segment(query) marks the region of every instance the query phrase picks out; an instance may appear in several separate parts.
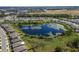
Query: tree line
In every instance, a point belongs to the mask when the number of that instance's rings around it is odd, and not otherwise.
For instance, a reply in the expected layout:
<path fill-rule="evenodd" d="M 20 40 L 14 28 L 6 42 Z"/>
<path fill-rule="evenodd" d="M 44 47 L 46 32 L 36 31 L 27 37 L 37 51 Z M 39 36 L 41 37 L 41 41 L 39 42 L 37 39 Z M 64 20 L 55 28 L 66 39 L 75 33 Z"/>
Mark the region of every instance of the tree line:
<path fill-rule="evenodd" d="M 60 18 L 74 18 L 72 19 L 77 18 L 79 18 L 79 15 L 75 15 L 65 14 L 22 14 L 24 15 L 18 14 L 17 17 L 47 17 Z"/>

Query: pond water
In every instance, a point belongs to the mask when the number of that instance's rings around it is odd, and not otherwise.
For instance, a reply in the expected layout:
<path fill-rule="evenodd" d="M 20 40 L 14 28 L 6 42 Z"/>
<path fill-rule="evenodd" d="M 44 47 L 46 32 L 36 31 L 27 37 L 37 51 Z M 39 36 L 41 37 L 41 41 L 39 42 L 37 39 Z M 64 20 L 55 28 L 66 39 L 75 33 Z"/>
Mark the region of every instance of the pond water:
<path fill-rule="evenodd" d="M 64 29 L 63 25 L 57 24 L 44 24 L 40 25 L 35 25 L 23 26 L 20 27 L 23 32 L 30 35 L 42 35 L 46 36 L 51 35 L 55 35 L 64 33 L 64 32 L 63 28 Z"/>

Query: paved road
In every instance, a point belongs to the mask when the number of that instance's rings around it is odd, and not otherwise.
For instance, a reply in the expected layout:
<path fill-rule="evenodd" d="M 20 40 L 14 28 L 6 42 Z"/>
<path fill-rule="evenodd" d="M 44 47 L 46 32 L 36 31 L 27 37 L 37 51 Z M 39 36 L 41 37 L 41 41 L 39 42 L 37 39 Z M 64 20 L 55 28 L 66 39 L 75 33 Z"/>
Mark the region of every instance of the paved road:
<path fill-rule="evenodd" d="M 7 52 L 7 37 L 5 32 L 0 26 L 0 34 L 1 42 L 1 46 L 2 52 Z"/>

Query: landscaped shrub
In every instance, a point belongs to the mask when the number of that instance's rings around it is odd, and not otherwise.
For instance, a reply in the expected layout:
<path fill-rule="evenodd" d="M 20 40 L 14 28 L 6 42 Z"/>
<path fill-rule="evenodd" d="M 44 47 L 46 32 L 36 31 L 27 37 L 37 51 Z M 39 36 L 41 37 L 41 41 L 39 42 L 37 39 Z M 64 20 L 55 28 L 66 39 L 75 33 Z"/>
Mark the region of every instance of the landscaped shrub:
<path fill-rule="evenodd" d="M 74 40 L 67 43 L 68 48 L 69 47 L 79 49 L 79 40 L 77 39 Z"/>
<path fill-rule="evenodd" d="M 63 48 L 61 47 L 56 47 L 55 50 L 55 52 L 63 52 Z"/>

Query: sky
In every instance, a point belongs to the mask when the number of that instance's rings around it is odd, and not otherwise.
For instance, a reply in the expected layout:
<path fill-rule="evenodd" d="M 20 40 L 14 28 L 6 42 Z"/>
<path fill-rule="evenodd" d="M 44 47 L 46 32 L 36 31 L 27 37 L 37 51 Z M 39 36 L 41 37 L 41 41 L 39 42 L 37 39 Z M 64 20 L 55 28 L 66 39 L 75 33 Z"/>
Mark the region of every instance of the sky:
<path fill-rule="evenodd" d="M 79 0 L 0 0 L 0 6 L 79 6 Z"/>

